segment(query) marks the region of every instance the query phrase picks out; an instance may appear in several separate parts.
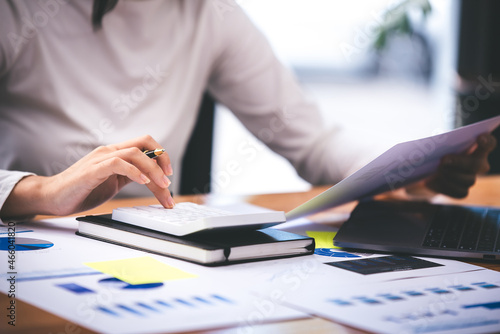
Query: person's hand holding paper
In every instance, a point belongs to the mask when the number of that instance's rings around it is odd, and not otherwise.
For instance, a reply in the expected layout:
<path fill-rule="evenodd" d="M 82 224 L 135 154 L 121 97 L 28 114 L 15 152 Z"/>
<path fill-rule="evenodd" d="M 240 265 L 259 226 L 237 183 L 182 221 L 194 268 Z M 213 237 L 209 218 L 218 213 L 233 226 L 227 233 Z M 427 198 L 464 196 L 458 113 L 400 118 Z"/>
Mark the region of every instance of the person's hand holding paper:
<path fill-rule="evenodd" d="M 376 195 L 388 191 L 406 187 L 413 188 L 428 189 L 455 197 L 462 197 L 466 196 L 470 187 L 474 182 L 477 174 L 486 172 L 489 168 L 487 157 L 496 145 L 496 141 L 489 133 L 500 125 L 500 115 L 486 120 L 437 135 L 416 140 L 399 143 L 388 150 L 357 171 L 316 197 L 294 209 L 286 214 L 288 220 L 308 215 L 349 202 Z"/>
<path fill-rule="evenodd" d="M 475 182 L 477 175 L 486 173 L 490 167 L 488 161 L 488 155 L 495 148 L 497 143 L 495 137 L 490 134 L 484 134 L 479 136 L 477 141 L 467 152 L 460 154 L 450 154 L 443 157 L 436 173 L 423 182 L 426 187 L 435 192 L 458 198 L 463 198 L 467 196 L 469 189 Z"/>

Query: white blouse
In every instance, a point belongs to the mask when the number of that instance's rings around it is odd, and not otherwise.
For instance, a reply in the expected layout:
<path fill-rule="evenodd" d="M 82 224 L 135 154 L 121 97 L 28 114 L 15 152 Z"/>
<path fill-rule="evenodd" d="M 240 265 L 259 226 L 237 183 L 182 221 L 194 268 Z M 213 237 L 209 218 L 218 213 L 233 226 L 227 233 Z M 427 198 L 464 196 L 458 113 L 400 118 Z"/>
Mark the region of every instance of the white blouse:
<path fill-rule="evenodd" d="M 148 133 L 165 147 L 172 160 L 174 170 L 173 185 L 175 193 L 181 162 L 194 123 L 202 94 L 207 89 L 219 102 L 227 106 L 247 128 L 273 150 L 288 159 L 303 178 L 314 184 L 337 182 L 351 172 L 357 158 L 356 152 L 345 147 L 347 137 L 343 131 L 325 129 L 316 106 L 307 101 L 296 80 L 277 60 L 264 36 L 232 0 L 176 0 L 120 1 L 112 11 L 104 16 L 102 29 L 94 32 L 91 23 L 92 1 L 1 1 L 0 7 L 0 208 L 18 181 L 28 173 L 51 175 L 61 172 L 97 146 L 120 142 Z M 123 195 L 151 195 L 146 187 L 131 183 L 121 191 Z"/>

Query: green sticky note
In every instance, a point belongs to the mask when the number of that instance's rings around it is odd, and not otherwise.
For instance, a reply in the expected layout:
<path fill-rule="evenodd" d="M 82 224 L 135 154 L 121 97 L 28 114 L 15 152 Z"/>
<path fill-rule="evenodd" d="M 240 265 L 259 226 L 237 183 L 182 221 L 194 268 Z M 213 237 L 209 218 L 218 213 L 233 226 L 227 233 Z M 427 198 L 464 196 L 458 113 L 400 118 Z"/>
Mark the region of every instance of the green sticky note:
<path fill-rule="evenodd" d="M 130 284 L 142 284 L 163 282 L 169 280 L 176 280 L 180 279 L 193 278 L 197 276 L 163 263 L 153 258 L 146 256 L 144 257 L 107 261 L 84 263 L 86 265 L 92 268 L 117 278 Z"/>
<path fill-rule="evenodd" d="M 330 248 L 340 249 L 340 247 L 338 247 L 334 246 L 333 242 L 333 238 L 334 238 L 337 232 L 333 232 L 313 231 L 306 231 L 306 234 L 310 237 L 314 238 L 315 242 L 316 248 Z"/>

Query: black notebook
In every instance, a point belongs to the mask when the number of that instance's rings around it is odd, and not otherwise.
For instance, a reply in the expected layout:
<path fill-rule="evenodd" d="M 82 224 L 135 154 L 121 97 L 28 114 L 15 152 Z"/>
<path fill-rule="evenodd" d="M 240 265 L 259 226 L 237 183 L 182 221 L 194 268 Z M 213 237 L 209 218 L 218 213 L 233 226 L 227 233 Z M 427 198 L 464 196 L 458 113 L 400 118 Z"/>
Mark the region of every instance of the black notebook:
<path fill-rule="evenodd" d="M 258 230 L 249 230 L 238 233 L 232 232 L 220 232 L 216 233 L 202 232 L 180 237 L 139 227 L 116 221 L 111 219 L 111 215 L 77 217 L 79 224 L 77 235 L 158 254 L 181 259 L 200 264 L 212 266 L 304 255 L 313 254 L 315 246 L 314 239 L 292 233 L 270 228 Z"/>

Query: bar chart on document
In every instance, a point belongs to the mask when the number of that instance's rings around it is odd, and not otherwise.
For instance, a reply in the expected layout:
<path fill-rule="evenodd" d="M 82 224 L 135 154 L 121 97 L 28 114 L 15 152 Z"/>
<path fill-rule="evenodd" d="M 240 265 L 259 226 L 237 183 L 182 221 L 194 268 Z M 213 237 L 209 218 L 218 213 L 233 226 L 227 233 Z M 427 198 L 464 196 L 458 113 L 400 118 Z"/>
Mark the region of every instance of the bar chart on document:
<path fill-rule="evenodd" d="M 386 333 L 496 333 L 500 332 L 500 273 L 488 270 L 480 270 L 465 273 L 410 279 L 406 279 L 362 285 L 350 289 L 345 287 L 341 288 L 316 289 L 312 281 L 309 287 L 290 297 L 288 301 L 292 307 L 346 324 L 371 331 Z"/>
<path fill-rule="evenodd" d="M 236 305 L 237 301 L 226 295 L 217 293 L 206 293 L 190 294 L 185 296 L 179 295 L 171 296 L 159 294 L 157 290 L 163 288 L 165 283 L 159 283 L 131 284 L 118 279 L 114 277 L 97 278 L 97 288 L 89 286 L 93 284 L 83 283 L 69 283 L 55 284 L 54 286 L 62 289 L 76 296 L 80 296 L 84 295 L 91 296 L 103 295 L 103 290 L 112 295 L 116 292 L 132 291 L 135 295 L 132 299 L 124 298 L 110 302 L 103 298 L 99 302 L 96 298 L 96 302 L 88 307 L 104 318 L 118 319 L 133 318 L 149 318 L 159 314 L 167 315 L 177 311 L 195 310 L 202 311 L 211 308 L 223 308 L 227 306 Z M 153 292 L 152 294 L 146 293 L 149 291 Z"/>
<path fill-rule="evenodd" d="M 24 281 L 19 284 L 23 293 L 20 298 L 81 325 L 99 332 L 116 333 L 148 333 L 190 331 L 228 326 L 248 327 L 247 317 L 259 310 L 262 303 L 259 298 L 237 289 L 220 288 L 217 283 L 185 281 L 131 284 L 116 278 L 101 274 Z M 285 320 L 304 317 L 303 313 L 283 307 L 276 307 L 270 320 Z M 46 303 L 47 299 L 56 302 Z M 266 320 L 260 315 L 259 319 Z"/>

